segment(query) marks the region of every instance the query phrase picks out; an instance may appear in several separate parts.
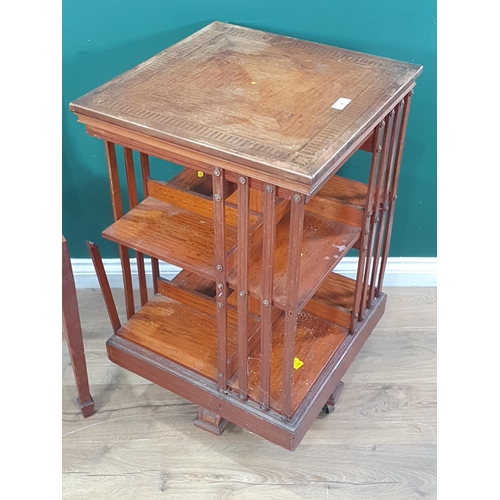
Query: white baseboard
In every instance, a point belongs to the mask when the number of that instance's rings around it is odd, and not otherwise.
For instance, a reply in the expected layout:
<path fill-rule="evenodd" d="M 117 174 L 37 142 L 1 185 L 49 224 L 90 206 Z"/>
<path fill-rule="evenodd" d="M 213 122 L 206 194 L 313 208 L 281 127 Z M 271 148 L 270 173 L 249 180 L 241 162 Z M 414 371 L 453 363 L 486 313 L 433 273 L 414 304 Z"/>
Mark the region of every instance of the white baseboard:
<path fill-rule="evenodd" d="M 384 286 L 437 286 L 437 258 L 433 257 L 422 258 L 418 257 L 406 257 L 396 258 L 388 258 L 384 282 Z M 91 259 L 71 259 L 75 281 L 77 288 L 98 288 L 99 286 Z M 103 259 L 104 265 L 111 288 L 123 288 L 120 259 Z M 350 278 L 355 278 L 357 263 L 357 257 L 347 257 L 338 265 L 335 271 Z M 181 269 L 170 264 L 160 263 L 160 274 L 167 279 L 172 279 Z M 138 289 L 137 268 L 135 259 L 131 259 L 131 266 L 134 287 Z M 151 266 L 148 258 L 145 263 L 148 284 L 152 287 Z"/>

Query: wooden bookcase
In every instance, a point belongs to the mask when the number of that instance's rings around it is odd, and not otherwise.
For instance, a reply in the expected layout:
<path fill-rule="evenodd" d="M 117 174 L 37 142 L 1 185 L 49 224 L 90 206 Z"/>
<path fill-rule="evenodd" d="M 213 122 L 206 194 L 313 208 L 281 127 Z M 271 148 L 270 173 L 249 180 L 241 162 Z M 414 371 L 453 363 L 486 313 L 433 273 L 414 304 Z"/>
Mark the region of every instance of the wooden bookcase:
<path fill-rule="evenodd" d="M 220 435 L 229 421 L 293 451 L 326 403 L 333 403 L 342 386 L 341 378 L 384 312 L 386 297 L 381 288 L 389 249 L 400 166 L 411 97 L 420 66 L 216 22 L 70 104 L 89 134 L 105 141 L 115 222 L 102 233 L 104 237 L 118 244 L 122 264 L 127 315 L 126 324 L 120 323 L 97 247 L 88 243 L 114 331 L 107 344 L 109 358 L 119 365 L 200 405 L 196 425 Z M 369 153 L 365 184 L 336 174 L 359 148 Z M 149 156 L 174 162 L 186 168 L 167 183 L 151 177 Z M 352 248 L 360 255 L 356 280 L 335 273 L 336 266 Z M 129 251 L 135 251 L 140 287 L 140 305 L 134 304 Z M 120 190 L 116 146 L 123 147 L 128 204 Z M 159 260 L 181 267 L 182 271 L 170 282 L 159 274 Z M 148 297 L 144 259 L 151 258 L 155 293 Z M 139 152 L 140 172 L 136 179 L 133 150 Z M 142 181 L 144 198 L 139 200 L 137 183 Z"/>

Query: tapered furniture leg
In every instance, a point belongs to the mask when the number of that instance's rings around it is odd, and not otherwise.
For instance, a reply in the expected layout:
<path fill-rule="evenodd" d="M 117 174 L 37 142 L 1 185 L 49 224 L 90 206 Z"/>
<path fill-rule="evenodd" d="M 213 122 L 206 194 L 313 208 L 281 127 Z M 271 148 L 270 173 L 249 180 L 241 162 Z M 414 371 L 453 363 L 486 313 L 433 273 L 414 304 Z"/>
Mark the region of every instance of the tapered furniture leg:
<path fill-rule="evenodd" d="M 94 414 L 94 402 L 90 394 L 81 327 L 76 291 L 67 242 L 62 236 L 62 307 L 63 319 L 68 347 L 77 388 L 78 396 L 77 400 L 82 413 L 85 418 Z"/>
<path fill-rule="evenodd" d="M 199 406 L 198 414 L 196 420 L 194 421 L 194 425 L 211 433 L 217 435 L 221 435 L 225 429 L 228 423 L 228 421 L 215 413 L 205 409 Z"/>

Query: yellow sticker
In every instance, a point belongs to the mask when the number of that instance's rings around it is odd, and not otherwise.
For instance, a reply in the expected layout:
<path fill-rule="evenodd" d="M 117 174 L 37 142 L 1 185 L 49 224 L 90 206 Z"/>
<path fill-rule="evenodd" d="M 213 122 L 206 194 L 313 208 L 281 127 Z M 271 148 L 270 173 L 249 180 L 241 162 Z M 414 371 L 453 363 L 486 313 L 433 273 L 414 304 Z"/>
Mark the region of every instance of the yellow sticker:
<path fill-rule="evenodd" d="M 200 178 L 204 176 L 204 173 L 202 171 L 198 171 L 197 174 L 199 178 L 200 176 Z"/>
<path fill-rule="evenodd" d="M 254 81 L 252 81 L 251 84 L 254 85 L 257 83 Z"/>
<path fill-rule="evenodd" d="M 303 363 L 299 358 L 295 357 L 294 359 L 293 366 L 295 370 L 297 370 L 304 365 L 304 361 Z"/>

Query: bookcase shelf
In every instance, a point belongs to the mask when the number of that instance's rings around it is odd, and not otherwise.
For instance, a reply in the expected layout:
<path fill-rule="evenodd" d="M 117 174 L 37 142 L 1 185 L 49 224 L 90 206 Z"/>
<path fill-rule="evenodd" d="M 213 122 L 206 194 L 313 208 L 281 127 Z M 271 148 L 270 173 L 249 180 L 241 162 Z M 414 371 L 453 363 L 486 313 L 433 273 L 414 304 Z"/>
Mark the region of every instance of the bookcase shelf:
<path fill-rule="evenodd" d="M 300 310 L 318 285 L 340 261 L 359 238 L 360 229 L 343 224 L 328 218 L 305 212 L 302 242 L 300 248 L 300 278 L 298 296 L 298 306 Z M 287 268 L 289 240 L 290 214 L 287 214 L 276 227 L 276 239 L 274 257 L 274 269 L 273 282 L 274 288 L 272 304 L 284 310 L 287 305 Z M 250 248 L 248 262 L 249 266 L 249 293 L 261 299 L 262 258 L 263 242 Z M 230 286 L 236 290 L 238 269 L 233 267 L 228 276 Z"/>
<path fill-rule="evenodd" d="M 148 197 L 102 232 L 104 237 L 117 243 L 190 271 L 198 273 L 208 278 L 215 279 L 214 246 L 214 235 L 213 220 L 206 217 L 164 202 Z M 226 244 L 233 247 L 236 243 L 236 230 L 229 226 L 226 231 Z"/>

